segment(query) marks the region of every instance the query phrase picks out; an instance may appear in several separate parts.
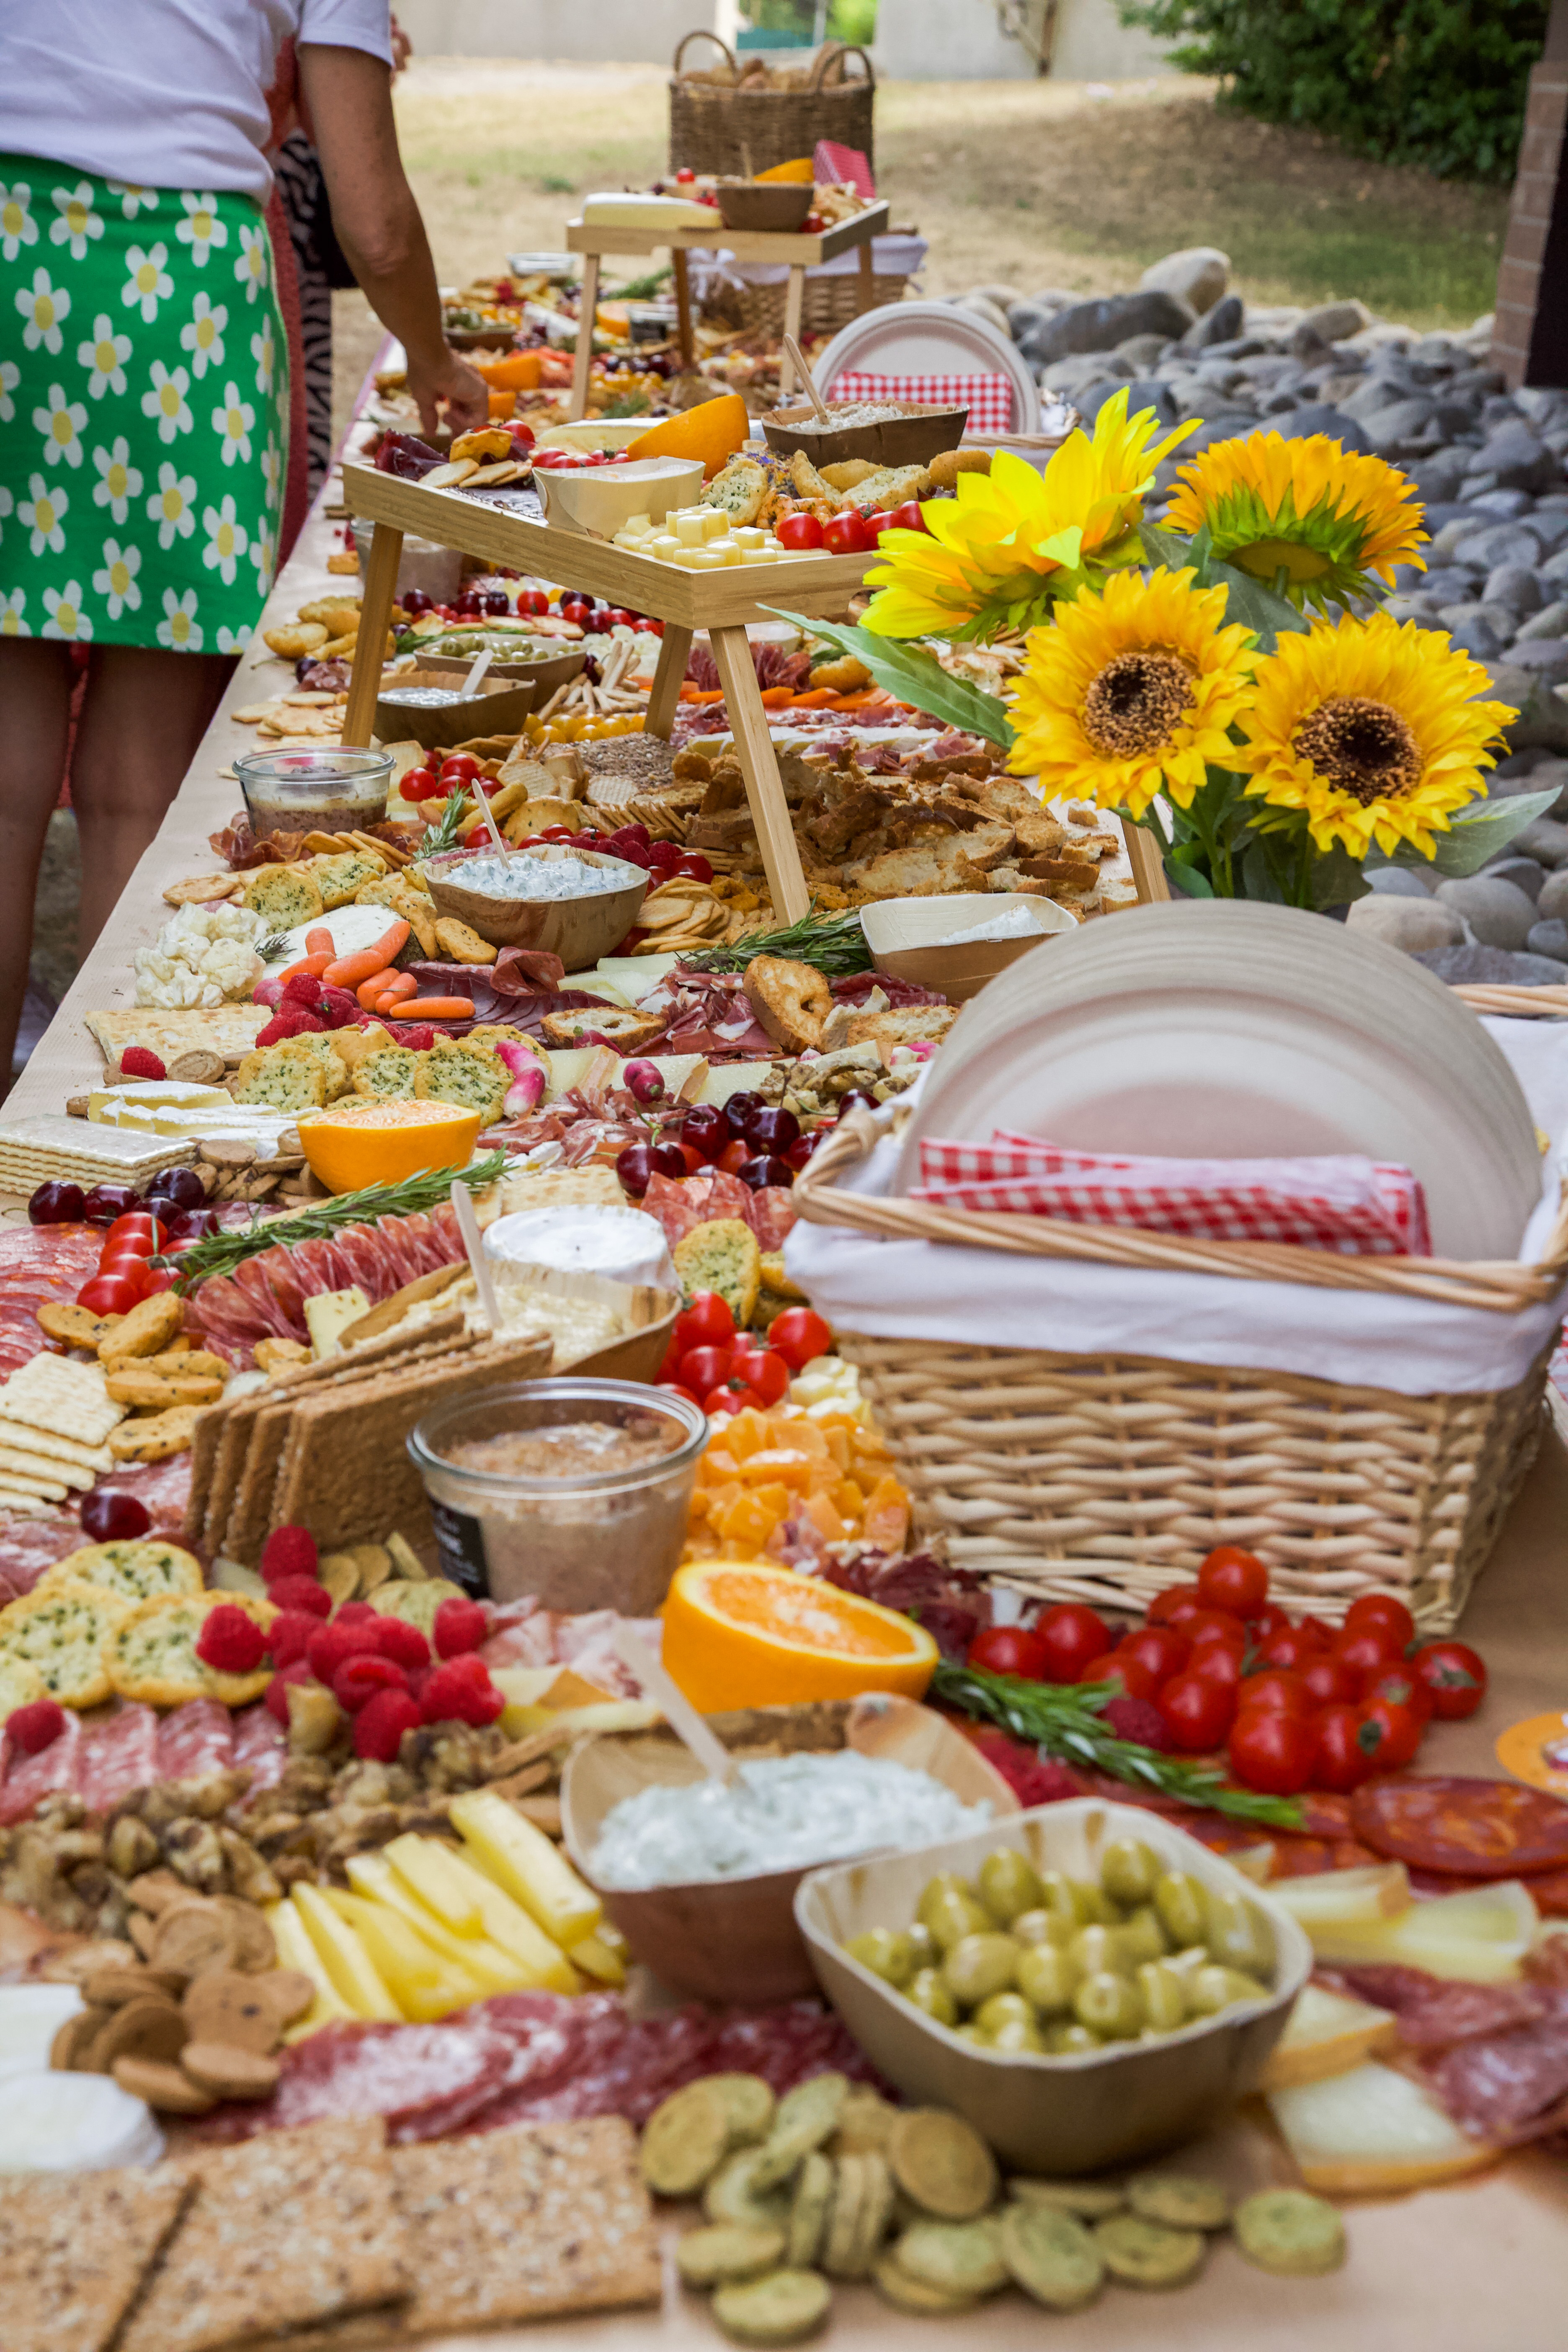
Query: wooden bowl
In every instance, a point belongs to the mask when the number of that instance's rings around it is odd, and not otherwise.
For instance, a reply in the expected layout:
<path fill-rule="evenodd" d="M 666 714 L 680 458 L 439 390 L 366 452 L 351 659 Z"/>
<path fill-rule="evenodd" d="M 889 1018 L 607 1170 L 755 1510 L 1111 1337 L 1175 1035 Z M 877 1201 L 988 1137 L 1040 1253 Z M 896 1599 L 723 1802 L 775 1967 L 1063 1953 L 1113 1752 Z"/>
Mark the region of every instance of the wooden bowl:
<path fill-rule="evenodd" d="M 486 674 L 488 679 L 530 681 L 533 691 L 531 708 L 544 703 L 561 687 L 578 676 L 586 663 L 585 653 L 571 649 L 535 659 L 494 659 Z M 421 671 L 442 672 L 449 670 L 458 657 L 447 655 L 416 655 L 416 667 Z"/>
<path fill-rule="evenodd" d="M 738 232 L 793 234 L 798 232 L 816 201 L 813 184 L 746 181 L 721 182 L 717 190 L 719 213 L 724 226 Z"/>
<path fill-rule="evenodd" d="M 400 703 L 382 692 L 377 700 L 374 731 L 383 743 L 414 740 L 428 750 L 439 749 L 483 734 L 519 734 L 539 692 L 536 680 L 497 677 L 493 669 L 487 672 L 475 697 L 429 709 Z M 462 688 L 472 664 L 455 667 L 449 659 L 420 662 L 413 683 Z"/>
<path fill-rule="evenodd" d="M 938 454 L 959 446 L 968 418 L 968 408 L 913 403 L 899 403 L 900 415 L 877 422 L 831 429 L 800 429 L 804 419 L 815 427 L 815 413 L 808 400 L 765 414 L 761 420 L 767 444 L 777 454 L 788 456 L 800 449 L 816 467 L 858 457 L 889 467 L 928 464 Z M 829 396 L 825 403 L 831 414 L 835 404 Z"/>
<path fill-rule="evenodd" d="M 586 971 L 615 949 L 633 927 L 651 878 L 646 871 L 604 853 L 579 847 L 575 843 L 515 850 L 513 856 L 556 863 L 568 856 L 625 876 L 624 887 L 587 898 L 528 899 L 493 897 L 467 887 L 447 874 L 475 857 L 496 854 L 492 851 L 465 852 L 447 867 L 447 860 L 433 861 L 424 868 L 437 912 L 462 920 L 495 947 L 519 946 L 557 954 L 568 972 Z"/>
<path fill-rule="evenodd" d="M 937 898 L 900 898 L 879 902 L 861 908 L 862 925 L 876 970 L 936 990 L 954 1003 L 967 1002 L 1010 963 L 1039 944 L 1045 936 L 1075 930 L 1078 927 L 1070 912 L 1047 898 L 1033 895 L 970 892 Z M 1027 905 L 1037 913 L 1042 929 L 1015 939 L 948 946 L 945 939 L 1020 905 Z"/>
<path fill-rule="evenodd" d="M 716 2003 L 767 2004 L 816 1990 L 812 1963 L 795 1917 L 794 1904 L 805 1870 L 795 1870 L 631 1892 L 598 1888 L 607 1915 L 640 1961 L 670 1990 Z M 1018 1810 L 1013 1791 L 968 1740 L 933 1712 L 907 1699 L 872 1694 L 858 1700 L 748 1710 L 707 1718 L 722 1743 L 744 1758 L 807 1751 L 828 1752 L 848 1746 L 928 1771 L 970 1804 L 989 1801 L 998 1823 Z M 568 1853 L 583 1876 L 595 1885 L 591 1861 L 605 1817 L 616 1804 L 649 1784 L 685 1785 L 702 1778 L 700 1767 L 670 1731 L 599 1736 L 572 1752 L 562 1783 L 563 1834 Z"/>

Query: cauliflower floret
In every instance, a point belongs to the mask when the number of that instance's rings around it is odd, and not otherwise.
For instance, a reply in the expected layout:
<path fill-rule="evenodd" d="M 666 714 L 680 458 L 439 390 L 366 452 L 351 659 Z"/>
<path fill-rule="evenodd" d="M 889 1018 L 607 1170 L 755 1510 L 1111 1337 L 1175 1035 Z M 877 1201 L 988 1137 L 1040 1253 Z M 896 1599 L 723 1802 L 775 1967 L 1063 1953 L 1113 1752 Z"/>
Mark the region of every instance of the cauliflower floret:
<path fill-rule="evenodd" d="M 247 998 L 265 970 L 262 961 L 247 942 L 236 938 L 221 938 L 209 942 L 196 959 L 196 970 L 217 983 L 225 999 Z"/>
<path fill-rule="evenodd" d="M 263 927 L 258 918 L 247 908 L 221 905 L 210 908 L 189 903 L 163 926 L 155 946 L 139 950 L 134 958 L 138 1003 L 173 1008 L 205 1008 L 247 995 L 264 968 L 253 946 Z"/>
<path fill-rule="evenodd" d="M 225 1001 L 220 982 L 200 972 L 186 962 L 160 953 L 155 948 L 139 950 L 134 958 L 137 1004 L 169 1009 L 193 1009 L 215 1006 Z"/>

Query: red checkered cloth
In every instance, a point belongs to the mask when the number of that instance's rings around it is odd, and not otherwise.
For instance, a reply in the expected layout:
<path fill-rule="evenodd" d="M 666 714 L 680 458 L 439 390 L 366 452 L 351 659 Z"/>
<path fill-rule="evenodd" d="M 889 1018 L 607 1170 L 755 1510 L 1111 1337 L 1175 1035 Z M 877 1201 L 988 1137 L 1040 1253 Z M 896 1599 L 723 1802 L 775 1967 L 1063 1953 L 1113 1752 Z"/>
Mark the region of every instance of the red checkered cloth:
<path fill-rule="evenodd" d="M 868 203 L 876 199 L 876 187 L 869 162 L 865 153 L 832 141 L 821 140 L 816 143 L 813 162 L 813 175 L 816 183 L 853 186 Z"/>
<path fill-rule="evenodd" d="M 975 434 L 1008 432 L 1012 428 L 1015 386 L 1005 373 L 955 373 L 899 374 L 856 371 L 837 375 L 830 389 L 834 401 L 900 401 L 968 407 L 967 430 Z"/>
<path fill-rule="evenodd" d="M 1100 1223 L 1215 1240 L 1281 1242 L 1348 1255 L 1430 1255 L 1424 1191 L 1410 1169 L 1349 1155 L 1251 1160 L 1211 1160 L 1095 1153 L 1067 1149 L 999 1128 L 987 1146 L 930 1138 L 921 1143 L 921 1181 L 910 1197 L 942 1206 L 1043 1215 L 1075 1223 Z"/>

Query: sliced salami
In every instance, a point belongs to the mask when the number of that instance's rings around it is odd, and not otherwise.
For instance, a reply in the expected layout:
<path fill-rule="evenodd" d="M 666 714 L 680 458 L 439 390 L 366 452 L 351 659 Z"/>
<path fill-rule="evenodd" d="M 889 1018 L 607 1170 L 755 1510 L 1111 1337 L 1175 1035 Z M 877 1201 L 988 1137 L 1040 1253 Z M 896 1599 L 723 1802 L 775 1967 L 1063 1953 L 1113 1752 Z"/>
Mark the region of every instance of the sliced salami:
<path fill-rule="evenodd" d="M 1464 2041 L 1447 2051 L 1432 2068 L 1428 2079 L 1451 2116 L 1480 2137 L 1516 2145 L 1563 2128 L 1563 2105 L 1568 2098 L 1568 2020 L 1566 2016 L 1498 2035 Z"/>
<path fill-rule="evenodd" d="M 365 2024 L 329 2026 L 280 2053 L 282 2074 L 277 2089 L 265 2102 L 224 2107 L 194 2127 L 199 2137 L 228 2141 L 328 2118 L 384 2116 L 390 2139 L 400 2144 L 447 2136 L 465 2127 L 499 2095 L 514 2060 L 514 2042 L 475 2010 L 449 2021 L 422 2025 Z"/>
<path fill-rule="evenodd" d="M 125 1492 L 142 1502 L 150 1514 L 152 1534 L 177 1535 L 182 1529 L 190 1496 L 193 1457 L 188 1450 L 160 1462 L 132 1465 L 110 1473 L 99 1481 L 99 1491 Z"/>
<path fill-rule="evenodd" d="M 790 1190 L 784 1187 L 764 1187 L 750 1192 L 743 1213 L 756 1239 L 760 1253 L 767 1254 L 779 1251 L 796 1220 L 796 1213 Z"/>
<path fill-rule="evenodd" d="M 1438 2052 L 1468 2040 L 1489 2037 L 1543 2021 L 1553 2012 L 1553 1996 L 1527 1984 L 1488 1985 L 1437 1978 L 1420 1969 L 1390 1965 L 1341 1967 L 1333 1971 L 1334 1979 L 1352 1996 L 1394 2012 L 1405 2047 L 1422 2053 Z"/>
<path fill-rule="evenodd" d="M 84 1536 L 79 1518 L 72 1513 L 52 1510 L 30 1517 L 0 1515 L 0 1604 L 28 1593 L 47 1569 L 70 1552 L 83 1547 Z"/>
<path fill-rule="evenodd" d="M 1351 1800 L 1353 1833 L 1381 1854 L 1413 1866 L 1470 1880 L 1503 1878 L 1568 1868 L 1568 1806 L 1545 1793 L 1509 1781 L 1439 1777 L 1396 1777 L 1367 1782 Z"/>
<path fill-rule="evenodd" d="M 91 1812 L 106 1815 L 137 1790 L 150 1786 L 159 1776 L 159 1727 L 156 1713 L 150 1707 L 133 1704 L 85 1728 L 76 1789 Z"/>
<path fill-rule="evenodd" d="M 282 1777 L 288 1761 L 287 1734 L 264 1705 L 258 1704 L 233 1717 L 233 1766 L 249 1770 L 251 1778 L 247 1797 L 252 1798 L 277 1785 Z"/>
<path fill-rule="evenodd" d="M 77 1789 L 83 1738 L 80 1718 L 68 1713 L 64 1728 L 50 1745 L 30 1758 L 7 1749 L 4 1783 L 0 1783 L 0 1825 L 11 1825 L 27 1819 L 44 1797 L 60 1791 L 73 1791 Z"/>
<path fill-rule="evenodd" d="M 162 1720 L 158 1733 L 158 1779 L 172 1780 L 199 1779 L 227 1769 L 234 1761 L 234 1737 L 230 1711 L 217 1700 L 203 1699 L 179 1706 Z"/>

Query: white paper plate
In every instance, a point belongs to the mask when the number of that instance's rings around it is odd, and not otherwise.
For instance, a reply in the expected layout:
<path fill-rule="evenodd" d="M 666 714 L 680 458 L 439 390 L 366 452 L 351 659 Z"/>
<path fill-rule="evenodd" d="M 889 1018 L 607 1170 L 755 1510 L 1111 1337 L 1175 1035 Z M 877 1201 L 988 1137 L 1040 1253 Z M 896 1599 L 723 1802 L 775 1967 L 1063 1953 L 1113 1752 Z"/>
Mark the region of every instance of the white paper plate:
<path fill-rule="evenodd" d="M 1318 916 L 1268 906 L 1226 903 L 1138 908 L 1045 944 L 1015 961 L 965 1009 L 935 1061 L 905 1137 L 896 1189 L 917 1183 L 921 1137 L 984 1140 L 1001 1124 L 1081 1148 L 1232 1158 L 1350 1152 L 1410 1166 L 1425 1186 L 1435 1254 L 1460 1259 L 1513 1258 L 1540 1192 L 1541 1166 L 1532 1118 L 1509 1064 L 1473 1015 L 1444 985 L 1405 956 Z"/>
<path fill-rule="evenodd" d="M 813 379 L 825 399 L 838 377 L 852 371 L 900 374 L 1005 374 L 1015 389 L 1009 425 L 1013 433 L 1034 434 L 1041 428 L 1039 394 L 1033 377 L 1016 347 L 980 317 L 936 301 L 900 301 L 863 313 L 844 327 L 813 364 Z"/>

